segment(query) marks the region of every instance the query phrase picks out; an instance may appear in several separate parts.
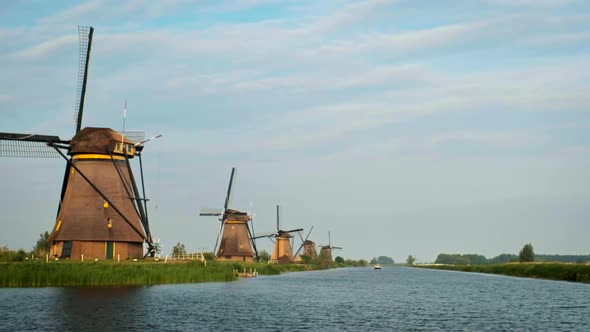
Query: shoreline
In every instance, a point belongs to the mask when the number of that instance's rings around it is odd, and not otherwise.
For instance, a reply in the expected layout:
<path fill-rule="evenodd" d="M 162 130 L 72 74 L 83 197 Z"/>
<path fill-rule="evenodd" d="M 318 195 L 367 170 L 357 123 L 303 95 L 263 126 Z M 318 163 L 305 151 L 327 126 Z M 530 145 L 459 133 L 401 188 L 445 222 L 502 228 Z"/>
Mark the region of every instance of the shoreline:
<path fill-rule="evenodd" d="M 590 284 L 590 265 L 580 264 L 559 263 L 547 262 L 534 262 L 530 263 L 514 263 L 481 265 L 458 265 L 432 264 L 414 265 L 409 267 L 432 269 L 465 272 L 503 275 L 517 277 L 542 279 L 583 283 Z"/>
<path fill-rule="evenodd" d="M 127 261 L 123 262 L 107 261 L 82 262 L 78 261 L 54 261 L 12 262 L 0 264 L 0 288 L 62 287 L 116 287 L 147 286 L 169 284 L 234 281 L 238 279 L 234 270 L 253 269 L 260 275 L 278 275 L 285 272 L 307 271 L 323 269 L 321 266 L 292 264 L 286 265 L 272 265 L 263 263 L 229 262 L 223 262 L 209 261 L 205 263 L 198 261 L 166 262 L 148 261 Z"/>

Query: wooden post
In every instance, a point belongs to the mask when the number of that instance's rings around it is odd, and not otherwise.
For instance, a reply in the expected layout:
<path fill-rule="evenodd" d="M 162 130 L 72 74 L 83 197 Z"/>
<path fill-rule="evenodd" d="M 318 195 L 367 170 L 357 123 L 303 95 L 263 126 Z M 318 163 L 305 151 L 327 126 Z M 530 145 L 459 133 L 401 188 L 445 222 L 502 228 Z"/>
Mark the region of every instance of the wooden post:
<path fill-rule="evenodd" d="M 84 257 L 82 253 L 81 255 L 81 261 L 83 262 L 84 261 Z"/>
<path fill-rule="evenodd" d="M 120 254 L 117 254 L 118 260 L 119 263 L 120 261 Z"/>
<path fill-rule="evenodd" d="M 48 262 L 48 254 L 46 254 L 46 262 Z"/>

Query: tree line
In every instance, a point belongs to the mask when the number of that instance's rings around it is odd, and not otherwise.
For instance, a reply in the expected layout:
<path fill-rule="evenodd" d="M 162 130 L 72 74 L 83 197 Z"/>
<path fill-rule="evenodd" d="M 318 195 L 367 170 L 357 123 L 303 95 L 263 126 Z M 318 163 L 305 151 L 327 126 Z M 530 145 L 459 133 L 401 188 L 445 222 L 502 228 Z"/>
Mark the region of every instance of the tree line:
<path fill-rule="evenodd" d="M 583 263 L 590 262 L 590 255 L 551 255 L 535 254 L 532 244 L 529 243 L 524 245 L 518 255 L 514 254 L 506 253 L 490 258 L 477 254 L 450 254 L 442 253 L 438 255 L 435 264 L 466 265 L 474 265 L 497 264 L 516 262 L 530 262 L 534 261 L 543 262 Z"/>

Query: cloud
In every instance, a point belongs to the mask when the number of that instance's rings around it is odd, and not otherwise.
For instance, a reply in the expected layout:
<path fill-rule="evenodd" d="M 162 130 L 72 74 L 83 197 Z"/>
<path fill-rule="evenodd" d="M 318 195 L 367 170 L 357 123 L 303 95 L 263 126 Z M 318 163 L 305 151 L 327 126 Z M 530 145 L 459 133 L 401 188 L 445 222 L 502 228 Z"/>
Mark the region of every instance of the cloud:
<path fill-rule="evenodd" d="M 564 6 L 581 2 L 578 0 L 485 0 L 485 2 L 495 5 L 513 6 L 532 7 L 551 7 Z"/>
<path fill-rule="evenodd" d="M 47 17 L 42 18 L 38 23 L 42 25 L 46 25 L 64 22 L 67 21 L 74 21 L 80 19 L 81 17 L 96 13 L 101 9 L 108 5 L 104 0 L 91 0 L 84 3 L 74 7 L 72 7 Z"/>
<path fill-rule="evenodd" d="M 35 46 L 13 53 L 10 57 L 16 60 L 22 60 L 26 61 L 37 60 L 48 57 L 52 53 L 74 45 L 78 42 L 78 38 L 76 35 L 72 34 L 70 35 L 66 35 L 54 38 L 48 41 L 43 42 Z"/>
<path fill-rule="evenodd" d="M 529 143 L 534 140 L 528 135 L 522 133 L 504 132 L 452 132 L 444 134 L 426 137 L 424 141 L 424 147 L 428 149 L 433 149 L 442 145 L 465 142 L 481 143 L 482 144 L 498 146 L 521 146 Z"/>

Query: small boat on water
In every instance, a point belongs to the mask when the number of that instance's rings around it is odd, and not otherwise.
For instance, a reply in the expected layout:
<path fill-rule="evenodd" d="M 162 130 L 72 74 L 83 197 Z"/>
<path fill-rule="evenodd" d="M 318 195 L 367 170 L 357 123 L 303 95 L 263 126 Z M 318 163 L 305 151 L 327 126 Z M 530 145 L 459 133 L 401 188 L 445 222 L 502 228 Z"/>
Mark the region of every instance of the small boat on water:
<path fill-rule="evenodd" d="M 381 270 L 381 265 L 379 264 L 375 264 L 374 267 L 375 270 Z"/>

